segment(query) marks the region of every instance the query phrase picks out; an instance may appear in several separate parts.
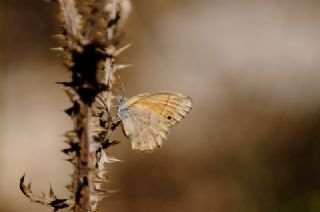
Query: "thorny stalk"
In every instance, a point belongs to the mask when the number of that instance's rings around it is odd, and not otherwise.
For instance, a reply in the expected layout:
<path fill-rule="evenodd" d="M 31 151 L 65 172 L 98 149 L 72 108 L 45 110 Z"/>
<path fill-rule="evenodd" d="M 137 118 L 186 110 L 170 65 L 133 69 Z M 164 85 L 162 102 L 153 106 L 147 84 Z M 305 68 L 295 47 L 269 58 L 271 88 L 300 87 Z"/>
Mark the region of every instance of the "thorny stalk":
<path fill-rule="evenodd" d="M 98 202 L 107 195 L 107 191 L 102 188 L 102 184 L 107 181 L 107 171 L 104 164 L 119 161 L 105 152 L 108 147 L 119 142 L 111 140 L 111 135 L 120 123 L 111 112 L 112 100 L 117 97 L 117 82 L 119 78 L 116 74 L 118 70 L 128 67 L 128 65 L 121 65 L 116 63 L 116 57 L 130 45 L 117 49 L 121 37 L 121 32 L 130 10 L 130 0 L 51 0 L 58 4 L 60 9 L 59 16 L 63 32 L 56 36 L 61 46 L 53 48 L 63 56 L 66 67 L 70 70 L 72 77 L 71 81 L 61 83 L 66 87 L 65 91 L 74 105 L 65 111 L 73 119 L 74 129 L 65 133 L 65 141 L 69 147 L 63 150 L 74 167 L 71 184 L 66 187 L 71 193 L 70 197 L 60 199 L 56 197 L 51 187 L 48 195 L 39 195 L 32 193 L 31 184 L 24 184 L 25 174 L 20 180 L 20 188 L 24 195 L 34 202 L 53 207 L 54 211 L 65 208 L 78 212 L 83 211 L 96 211 Z"/>

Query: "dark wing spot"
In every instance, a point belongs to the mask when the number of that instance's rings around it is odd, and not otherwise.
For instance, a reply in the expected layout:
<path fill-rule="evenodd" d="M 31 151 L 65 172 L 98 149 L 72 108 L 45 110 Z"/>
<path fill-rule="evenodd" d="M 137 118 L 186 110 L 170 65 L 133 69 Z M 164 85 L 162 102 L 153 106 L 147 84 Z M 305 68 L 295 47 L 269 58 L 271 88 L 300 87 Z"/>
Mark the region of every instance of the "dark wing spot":
<path fill-rule="evenodd" d="M 171 116 L 167 116 L 167 119 L 170 120 L 173 118 Z"/>

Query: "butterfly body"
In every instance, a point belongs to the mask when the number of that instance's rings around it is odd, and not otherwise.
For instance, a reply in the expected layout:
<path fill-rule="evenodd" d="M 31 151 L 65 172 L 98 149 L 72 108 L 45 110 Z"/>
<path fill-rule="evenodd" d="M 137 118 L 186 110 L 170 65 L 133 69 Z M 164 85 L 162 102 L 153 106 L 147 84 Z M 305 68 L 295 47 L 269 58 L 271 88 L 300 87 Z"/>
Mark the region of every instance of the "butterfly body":
<path fill-rule="evenodd" d="M 180 122 L 191 109 L 192 105 L 192 101 L 190 97 L 185 96 L 181 94 L 170 92 L 160 92 L 155 94 L 151 94 L 147 93 L 138 95 L 127 100 L 124 97 L 120 99 L 120 104 L 118 108 L 118 115 L 122 120 L 124 131 L 127 137 L 131 140 L 133 149 L 137 149 L 142 151 L 151 150 L 161 146 L 163 142 L 163 140 L 167 138 L 171 127 Z"/>
<path fill-rule="evenodd" d="M 126 118 L 127 118 L 128 114 L 128 106 L 126 98 L 122 96 L 123 97 L 120 97 L 119 101 L 118 114 L 119 118 L 123 119 L 122 120 Z"/>

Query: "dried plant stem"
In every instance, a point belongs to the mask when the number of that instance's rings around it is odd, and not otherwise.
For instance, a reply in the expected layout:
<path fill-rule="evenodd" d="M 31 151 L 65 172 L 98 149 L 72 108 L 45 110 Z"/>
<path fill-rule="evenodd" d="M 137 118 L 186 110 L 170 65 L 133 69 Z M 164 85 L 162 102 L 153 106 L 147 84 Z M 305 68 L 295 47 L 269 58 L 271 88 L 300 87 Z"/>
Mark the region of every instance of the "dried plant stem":
<path fill-rule="evenodd" d="M 90 203 L 90 199 L 89 182 L 90 164 L 93 164 L 90 160 L 90 154 L 89 143 L 92 138 L 91 137 L 92 133 L 90 131 L 90 125 L 91 113 L 89 108 L 87 104 L 82 103 L 80 106 L 80 111 L 79 115 L 77 119 L 77 124 L 76 128 L 80 129 L 80 136 L 79 134 L 80 139 L 79 146 L 81 150 L 80 155 L 77 159 L 77 163 L 75 171 L 75 176 L 77 176 L 76 190 L 76 194 L 75 198 L 76 202 L 76 206 L 75 210 L 76 212 L 85 211 L 89 211 Z"/>
<path fill-rule="evenodd" d="M 108 155 L 105 151 L 108 147 L 119 142 L 111 141 L 110 137 L 120 122 L 116 120 L 116 114 L 111 113 L 112 101 L 116 95 L 115 91 L 116 79 L 115 75 L 118 70 L 128 67 L 127 65 L 116 65 L 115 59 L 128 45 L 121 49 L 116 49 L 124 22 L 127 18 L 130 8 L 130 0 L 51 0 L 59 4 L 60 12 L 60 17 L 63 33 L 56 36 L 61 46 L 52 49 L 62 53 L 66 66 L 72 75 L 71 81 L 62 83 L 66 88 L 65 90 L 73 105 L 66 112 L 74 122 L 73 130 L 69 131 L 65 134 L 65 141 L 68 147 L 62 151 L 68 156 L 68 160 L 74 165 L 71 184 L 66 187 L 72 194 L 69 198 L 61 199 L 56 198 L 51 188 L 48 195 L 36 195 L 31 190 L 31 184 L 24 185 L 24 175 L 20 181 L 20 189 L 31 201 L 50 206 L 56 211 L 66 207 L 73 211 L 79 212 L 86 211 L 96 211 L 98 203 L 107 195 L 107 191 L 102 188 L 102 184 L 107 181 L 107 170 L 105 164 L 120 161 Z M 94 110 L 94 106 L 99 97 L 106 106 L 99 111 Z"/>

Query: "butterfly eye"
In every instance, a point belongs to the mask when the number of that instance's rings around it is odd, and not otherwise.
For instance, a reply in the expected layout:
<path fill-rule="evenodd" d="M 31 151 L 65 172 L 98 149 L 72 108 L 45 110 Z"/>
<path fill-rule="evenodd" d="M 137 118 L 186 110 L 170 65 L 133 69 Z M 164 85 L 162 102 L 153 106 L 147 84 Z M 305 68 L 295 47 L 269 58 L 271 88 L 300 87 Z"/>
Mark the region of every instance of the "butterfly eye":
<path fill-rule="evenodd" d="M 126 102 L 126 100 L 124 96 L 122 95 L 118 97 L 118 100 L 120 104 L 122 104 Z"/>

